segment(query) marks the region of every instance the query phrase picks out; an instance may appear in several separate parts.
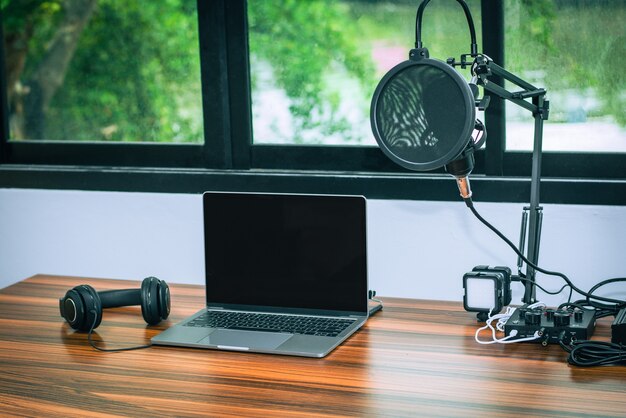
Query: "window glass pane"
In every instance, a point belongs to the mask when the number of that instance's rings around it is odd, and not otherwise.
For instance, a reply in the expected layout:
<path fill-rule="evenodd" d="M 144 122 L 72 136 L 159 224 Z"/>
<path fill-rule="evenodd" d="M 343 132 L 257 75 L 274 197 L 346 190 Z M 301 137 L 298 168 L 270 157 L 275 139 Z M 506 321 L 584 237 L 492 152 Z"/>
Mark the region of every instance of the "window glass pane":
<path fill-rule="evenodd" d="M 546 88 L 551 110 L 548 122 L 544 124 L 544 150 L 600 152 L 626 152 L 626 79 L 623 72 L 626 67 L 626 1 L 590 0 L 567 1 L 563 0 L 512 0 L 505 2 L 505 49 L 506 69 L 537 86 Z M 507 150 L 531 150 L 533 142 L 533 119 L 529 111 L 507 102 Z"/>
<path fill-rule="evenodd" d="M 248 7 L 254 143 L 376 145 L 370 126 L 369 112 L 372 95 L 382 76 L 394 66 L 408 59 L 409 50 L 415 46 L 415 15 L 419 2 L 412 1 L 331 0 L 281 1 L 249 0 Z M 443 60 L 453 56 L 459 59 L 461 53 L 470 53 L 470 39 L 465 16 L 462 9 L 455 0 L 430 2 L 424 13 L 422 39 L 432 58 Z M 468 3 L 473 14 L 480 46 L 480 1 L 472 0 Z"/>
<path fill-rule="evenodd" d="M 2 0 L 6 72 L 10 112 L 10 134 L 12 140 L 30 139 L 98 141 L 135 141 L 202 142 L 203 138 L 196 2 L 183 0 L 121 2 L 116 0 Z"/>

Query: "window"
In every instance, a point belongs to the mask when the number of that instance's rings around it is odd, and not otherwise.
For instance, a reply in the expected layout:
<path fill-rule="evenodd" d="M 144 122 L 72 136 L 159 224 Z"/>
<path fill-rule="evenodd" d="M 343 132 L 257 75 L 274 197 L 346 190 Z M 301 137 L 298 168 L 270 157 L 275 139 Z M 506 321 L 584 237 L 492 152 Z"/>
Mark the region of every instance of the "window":
<path fill-rule="evenodd" d="M 414 44 L 416 1 L 322 0 L 272 2 L 260 0 L 175 0 L 123 4 L 113 0 L 0 0 L 3 37 L 0 92 L 0 187 L 35 187 L 182 192 L 229 190 L 361 194 L 377 198 L 457 200 L 456 190 L 442 170 L 431 173 L 408 172 L 385 157 L 376 145 L 370 130 L 369 108 L 373 91 L 389 68 L 405 60 Z M 543 173 L 551 201 L 626 204 L 626 156 L 624 144 L 624 77 L 619 70 L 624 67 L 624 3 L 599 0 L 515 0 L 504 2 L 467 0 L 476 26 L 479 49 L 514 74 L 547 89 L 552 111 L 544 135 Z M 531 115 L 494 97 L 484 116 L 488 131 L 487 146 L 476 154 L 474 189 L 491 201 L 527 201 L 530 170 Z M 425 11 L 422 38 L 432 58 L 443 60 L 469 52 L 469 36 L 464 15 L 456 0 L 431 1 Z M 65 52 L 54 66 L 45 62 L 63 32 Z M 42 85 L 43 72 L 54 80 Z M 577 142 L 571 132 L 589 139 Z M 608 139 L 607 125 L 616 139 Z M 468 79 L 468 70 L 458 69 Z M 72 31 L 61 31 L 66 23 Z"/>
<path fill-rule="evenodd" d="M 599 0 L 577 1 L 544 0 L 536 2 L 515 0 L 505 2 L 505 52 L 507 68 L 537 86 L 546 86 L 551 104 L 550 118 L 544 127 L 544 151 L 601 152 L 626 152 L 626 80 L 623 75 L 626 52 L 626 4 L 622 1 L 603 1 Z M 528 150 L 532 149 L 533 127 L 532 120 L 524 109 L 507 104 L 507 150 Z"/>
<path fill-rule="evenodd" d="M 202 142 L 203 138 L 197 18 L 194 2 L 133 2 L 123 5 L 114 0 L 86 1 L 47 1 L 31 2 L 9 1 L 3 11 L 10 140 L 192 142 Z"/>
<path fill-rule="evenodd" d="M 406 60 L 415 40 L 415 2 L 376 2 L 347 0 L 337 1 L 320 0 L 285 2 L 272 2 L 253 0 L 248 3 L 250 58 L 252 87 L 253 143 L 258 144 L 359 145 L 376 146 L 370 127 L 369 111 L 371 99 L 375 88 L 382 76 L 394 66 Z M 442 1 L 430 4 L 422 35 L 432 56 L 444 60 L 448 57 L 470 52 L 465 17 L 455 2 Z M 480 2 L 475 0 L 469 2 L 474 11 L 475 24 L 480 26 Z M 452 27 L 460 30 L 447 30 Z"/>

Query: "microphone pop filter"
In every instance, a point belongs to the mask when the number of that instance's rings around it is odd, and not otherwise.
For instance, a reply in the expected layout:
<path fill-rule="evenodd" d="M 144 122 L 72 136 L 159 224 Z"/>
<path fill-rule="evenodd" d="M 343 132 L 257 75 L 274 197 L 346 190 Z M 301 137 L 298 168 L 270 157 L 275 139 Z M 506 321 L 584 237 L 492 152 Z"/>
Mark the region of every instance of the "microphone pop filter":
<path fill-rule="evenodd" d="M 424 171 L 439 168 L 456 159 L 468 145 L 475 125 L 476 112 L 473 94 L 467 82 L 450 66 L 444 62 L 428 58 L 421 58 L 400 63 L 389 71 L 382 79 L 376 89 L 372 101 L 370 118 L 373 134 L 381 150 L 394 162 L 405 168 L 418 171 Z"/>

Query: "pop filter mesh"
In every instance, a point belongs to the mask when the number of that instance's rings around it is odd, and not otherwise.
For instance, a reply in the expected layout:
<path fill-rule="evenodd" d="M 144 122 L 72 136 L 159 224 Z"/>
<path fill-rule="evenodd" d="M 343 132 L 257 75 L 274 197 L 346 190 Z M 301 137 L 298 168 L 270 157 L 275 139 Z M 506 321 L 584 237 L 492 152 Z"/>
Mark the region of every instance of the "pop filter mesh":
<path fill-rule="evenodd" d="M 408 65 L 391 72 L 382 80 L 374 99 L 373 125 L 375 138 L 385 153 L 397 163 L 413 170 L 428 170 L 441 167 L 457 156 L 464 148 L 470 137 L 474 122 L 474 105 L 468 94 L 469 88 L 461 76 L 455 78 L 451 73 L 435 65 Z"/>

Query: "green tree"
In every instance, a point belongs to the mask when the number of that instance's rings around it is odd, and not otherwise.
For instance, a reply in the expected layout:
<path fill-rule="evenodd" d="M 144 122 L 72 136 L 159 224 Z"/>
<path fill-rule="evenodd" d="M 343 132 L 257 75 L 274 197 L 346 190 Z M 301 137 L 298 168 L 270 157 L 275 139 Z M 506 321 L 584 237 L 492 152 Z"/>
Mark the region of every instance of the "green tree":
<path fill-rule="evenodd" d="M 88 29 L 83 35 L 63 92 L 55 98 L 54 107 L 48 116 L 52 119 L 73 121 L 71 124 L 51 125 L 48 134 L 57 138 L 93 139 L 93 126 L 99 127 L 98 138 L 104 140 L 179 141 L 202 141 L 201 109 L 197 19 L 193 2 L 174 0 L 159 2 L 130 2 L 122 6 L 116 0 L 99 0 L 98 8 Z"/>
<path fill-rule="evenodd" d="M 6 69 L 12 138 L 89 140 L 202 141 L 202 126 L 196 1 L 190 0 L 132 1 L 121 3 L 117 0 L 0 0 L 2 10 Z M 411 2 L 307 0 L 286 0 L 280 1 L 250 0 L 248 7 L 251 61 L 271 69 L 272 82 L 286 94 L 295 127 L 294 142 L 303 141 L 307 132 L 339 136 L 347 140 L 353 139 L 351 123 L 337 113 L 346 88 L 327 81 L 335 72 L 359 83 L 363 115 L 367 113 L 371 92 L 378 82 L 371 56 L 372 44 L 391 37 L 406 39 L 407 52 L 411 46 L 415 5 Z M 626 125 L 624 66 L 626 38 L 623 2 L 569 2 L 554 0 L 510 0 L 505 9 L 519 12 L 519 23 L 508 21 L 506 68 L 516 73 L 522 70 L 545 70 L 547 87 L 553 91 L 579 85 L 592 87 L 601 99 L 605 111 Z M 448 57 L 467 50 L 467 35 L 463 25 L 449 25 L 448 19 L 463 17 L 455 1 L 433 5 L 423 34 L 431 53 L 438 48 Z M 260 82 L 254 67 L 252 73 L 253 92 Z M 445 13 L 435 14 L 432 10 L 442 5 Z M 440 26 L 427 26 L 438 20 L 444 20 Z M 471 1 L 472 10 L 476 10 L 478 2 Z"/>
<path fill-rule="evenodd" d="M 375 86 L 374 69 L 369 50 L 364 50 L 360 41 L 364 37 L 351 15 L 349 6 L 332 0 L 313 0 L 309 1 L 289 0 L 275 2 L 262 0 L 251 2 L 248 8 L 250 34 L 250 53 L 253 60 L 269 63 L 272 69 L 276 84 L 283 89 L 290 100 L 289 110 L 296 124 L 294 142 L 301 142 L 303 131 L 315 129 L 324 134 L 342 133 L 345 138 L 350 138 L 350 126 L 345 119 L 335 116 L 340 100 L 339 86 L 330 91 L 326 79 L 331 71 L 345 71 L 366 87 Z M 252 77 L 253 89 L 256 84 L 254 71 Z"/>
<path fill-rule="evenodd" d="M 43 120 L 51 99 L 63 83 L 68 65 L 72 58 L 79 38 L 93 11 L 95 0 L 66 0 L 64 4 L 65 12 L 62 18 L 58 20 L 56 29 L 52 34 L 49 45 L 41 56 L 38 66 L 30 72 L 28 81 L 20 83 L 21 75 L 27 68 L 27 58 L 31 41 L 36 34 L 48 30 L 50 21 L 54 20 L 56 12 L 61 8 L 59 2 L 49 1 L 27 0 L 23 2 L 13 1 L 4 2 L 3 9 L 5 35 L 4 40 L 7 65 L 8 97 L 14 111 L 12 122 L 17 136 L 36 137 L 41 138 L 43 134 Z"/>
<path fill-rule="evenodd" d="M 201 140 L 201 112 L 197 24 L 194 1 L 174 0 L 155 2 L 130 2 L 123 4 L 114 0 L 5 0 L 2 4 L 9 98 L 12 112 L 11 123 L 12 138 L 91 140 L 163 140 L 168 141 Z"/>
<path fill-rule="evenodd" d="M 121 3 L 115 0 L 2 0 L 13 138 L 95 140 L 199 141 L 202 132 L 197 21 L 194 1 L 178 0 Z M 358 41 L 360 36 L 347 6 L 330 0 L 301 1 L 288 0 L 283 2 L 257 1 L 249 9 L 250 28 L 255 33 L 250 52 L 255 58 L 267 62 L 273 69 L 276 82 L 290 98 L 290 110 L 298 125 L 296 141 L 303 130 L 315 129 L 323 134 L 343 133 L 349 138 L 350 124 L 335 114 L 340 102 L 341 90 L 329 88 L 325 78 L 335 69 L 345 71 L 365 86 L 375 86 L 371 58 Z"/>
<path fill-rule="evenodd" d="M 626 79 L 623 68 L 626 63 L 626 9 L 624 1 L 584 1 L 534 0 L 512 0 L 506 4 L 507 43 L 506 68 L 514 72 L 534 71 L 546 73 L 544 82 L 548 90 L 548 95 L 552 91 L 575 89 L 583 93 L 585 89 L 592 89 L 600 100 L 602 108 L 600 114 L 613 116 L 619 124 L 626 127 Z M 559 107 L 553 105 L 554 115 Z"/>

